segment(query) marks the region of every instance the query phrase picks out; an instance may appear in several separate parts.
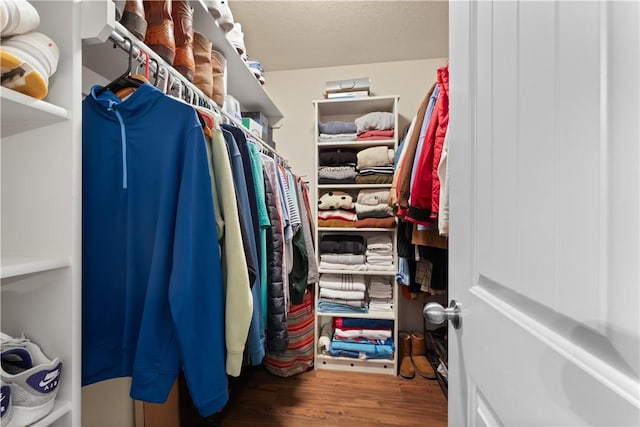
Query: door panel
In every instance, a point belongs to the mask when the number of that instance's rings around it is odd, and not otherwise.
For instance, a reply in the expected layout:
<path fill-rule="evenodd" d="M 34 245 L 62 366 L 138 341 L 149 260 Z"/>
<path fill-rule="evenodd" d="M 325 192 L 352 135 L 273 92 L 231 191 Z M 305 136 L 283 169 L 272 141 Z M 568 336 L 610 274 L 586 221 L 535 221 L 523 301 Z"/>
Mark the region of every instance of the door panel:
<path fill-rule="evenodd" d="M 450 251 L 450 296 L 462 304 L 462 330 L 450 330 L 450 425 L 640 425 L 640 292 L 640 204 L 639 59 L 638 2 L 450 2 L 451 83 L 450 150 L 451 216 Z"/>

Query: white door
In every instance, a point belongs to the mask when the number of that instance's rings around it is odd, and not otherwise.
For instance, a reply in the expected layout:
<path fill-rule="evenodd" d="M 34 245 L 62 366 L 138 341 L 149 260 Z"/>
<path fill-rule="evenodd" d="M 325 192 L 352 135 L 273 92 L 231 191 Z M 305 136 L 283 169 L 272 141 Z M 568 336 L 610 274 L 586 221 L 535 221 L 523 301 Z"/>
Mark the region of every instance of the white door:
<path fill-rule="evenodd" d="M 639 50 L 640 7 L 638 2 L 603 2 L 451 1 L 450 6 L 450 213 L 450 297 L 461 304 L 462 327 L 456 330 L 449 324 L 449 425 L 484 426 L 531 426 L 640 425 L 640 213 Z"/>

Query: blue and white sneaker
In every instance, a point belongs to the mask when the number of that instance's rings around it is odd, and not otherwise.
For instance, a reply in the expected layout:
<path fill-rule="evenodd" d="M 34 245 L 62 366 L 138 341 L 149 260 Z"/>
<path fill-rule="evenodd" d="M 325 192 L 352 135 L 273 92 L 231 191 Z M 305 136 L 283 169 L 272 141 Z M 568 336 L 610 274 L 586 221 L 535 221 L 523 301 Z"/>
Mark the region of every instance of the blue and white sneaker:
<path fill-rule="evenodd" d="M 3 382 L 0 382 L 0 425 L 3 427 L 13 427 L 16 423 L 12 423 L 13 415 L 13 409 L 11 399 L 11 392 L 10 387 Z"/>
<path fill-rule="evenodd" d="M 0 356 L 2 369 L 1 374 L 3 400 L 5 393 L 5 386 L 8 386 L 8 399 L 11 403 L 12 418 L 10 425 L 8 420 L 6 426 L 19 427 L 29 425 L 43 418 L 52 411 L 59 384 L 62 364 L 58 358 L 50 359 L 42 352 L 39 346 L 24 337 L 14 338 L 2 333 L 0 342 L 1 350 Z M 4 417 L 1 427 L 5 427 Z"/>

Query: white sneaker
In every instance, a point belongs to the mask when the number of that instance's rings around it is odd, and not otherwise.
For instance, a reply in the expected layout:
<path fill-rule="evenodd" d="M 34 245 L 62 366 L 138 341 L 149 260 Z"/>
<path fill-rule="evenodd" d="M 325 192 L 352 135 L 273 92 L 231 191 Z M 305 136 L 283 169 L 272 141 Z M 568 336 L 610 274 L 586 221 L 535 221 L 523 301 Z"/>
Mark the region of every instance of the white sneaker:
<path fill-rule="evenodd" d="M 246 51 L 244 40 L 244 33 L 242 32 L 241 23 L 234 23 L 232 28 L 226 35 L 227 40 L 229 41 L 231 45 L 235 48 L 239 55 L 245 55 Z"/>
<path fill-rule="evenodd" d="M 40 18 L 36 9 L 26 0 L 1 0 L 0 12 L 3 16 L 0 16 L 0 37 L 7 37 L 22 34 L 33 31 L 39 26 Z"/>
<path fill-rule="evenodd" d="M 58 358 L 49 359 L 36 344 L 25 338 L 13 338 L 5 334 L 1 334 L 1 360 L 2 400 L 10 400 L 12 415 L 11 425 L 7 420 L 7 425 L 21 427 L 34 423 L 49 414 L 53 408 L 58 389 L 62 364 Z M 6 385 L 9 390 L 9 398 L 4 398 Z M 7 410 L 5 416 L 9 416 L 9 410 Z M 1 426 L 5 426 L 4 419 Z"/>
<path fill-rule="evenodd" d="M 214 19 L 218 20 L 221 16 L 221 8 L 222 10 L 221 0 L 202 0 L 209 11 L 209 12 L 213 17 Z"/>
<path fill-rule="evenodd" d="M 60 53 L 58 48 L 54 41 L 44 34 L 37 32 L 15 36 L 5 40 L 0 47 L 0 63 L 2 78 L 2 86 L 15 90 L 38 99 L 44 98 L 48 92 L 49 77 L 56 72 Z"/>
<path fill-rule="evenodd" d="M 13 418 L 13 409 L 11 391 L 10 387 L 2 381 L 0 381 L 0 425 L 3 427 L 14 427 L 15 423 L 12 422 Z"/>
<path fill-rule="evenodd" d="M 220 10 L 221 14 L 220 18 L 218 18 L 218 23 L 225 33 L 227 33 L 233 29 L 234 19 L 231 11 L 228 4 L 228 0 L 220 0 L 221 6 Z"/>

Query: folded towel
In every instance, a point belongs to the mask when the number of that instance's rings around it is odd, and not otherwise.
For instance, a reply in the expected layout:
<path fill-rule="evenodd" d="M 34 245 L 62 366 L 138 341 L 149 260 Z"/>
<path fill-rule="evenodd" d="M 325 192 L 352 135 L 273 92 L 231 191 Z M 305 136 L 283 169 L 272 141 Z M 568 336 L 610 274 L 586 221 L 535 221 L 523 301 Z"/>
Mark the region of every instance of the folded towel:
<path fill-rule="evenodd" d="M 389 189 L 364 189 L 359 191 L 356 199 L 356 203 L 360 205 L 366 205 L 375 206 L 379 204 L 388 204 L 389 198 Z"/>
<path fill-rule="evenodd" d="M 356 307 L 332 302 L 319 299 L 318 304 L 318 312 L 343 313 L 367 313 L 368 309 L 365 305 Z"/>
<path fill-rule="evenodd" d="M 320 258 L 321 262 L 336 264 L 356 265 L 360 265 L 365 263 L 365 255 L 345 254 L 341 254 L 321 253 Z"/>
<path fill-rule="evenodd" d="M 346 329 L 336 328 L 334 332 L 335 337 L 338 338 L 338 337 L 346 339 L 351 338 L 361 337 L 365 337 L 375 339 L 386 339 L 392 337 L 392 329 L 369 329 L 365 328 L 361 329 Z"/>
<path fill-rule="evenodd" d="M 380 166 L 376 167 L 372 167 L 364 168 L 358 171 L 358 175 L 362 176 L 379 175 L 393 175 L 394 171 L 393 166 Z"/>
<path fill-rule="evenodd" d="M 318 211 L 318 219 L 339 219 L 347 221 L 355 221 L 358 219 L 357 215 L 354 211 L 350 211 L 341 209 L 335 210 L 322 210 Z"/>
<path fill-rule="evenodd" d="M 371 249 L 367 248 L 365 255 L 370 256 L 375 255 L 384 256 L 388 256 L 393 255 L 393 253 L 392 249 L 384 248 L 385 249 L 379 248 Z"/>
<path fill-rule="evenodd" d="M 361 319 L 353 318 L 335 317 L 333 323 L 334 328 L 339 328 L 345 330 L 348 328 L 353 329 L 353 328 L 364 329 L 380 329 L 382 328 L 391 330 L 393 327 L 393 320 L 379 319 Z"/>
<path fill-rule="evenodd" d="M 329 134 L 325 134 L 323 133 L 319 135 L 318 140 L 319 143 L 326 142 L 349 142 L 357 140 L 357 133 Z"/>
<path fill-rule="evenodd" d="M 351 210 L 355 209 L 353 198 L 350 194 L 342 191 L 330 191 L 322 194 L 317 203 L 318 209 L 325 210 L 335 210 L 340 209 L 347 210 Z"/>
<path fill-rule="evenodd" d="M 387 235 L 390 233 L 381 233 L 374 235 L 367 237 L 367 250 L 384 249 L 391 249 L 393 244 L 391 236 Z"/>
<path fill-rule="evenodd" d="M 380 130 L 393 129 L 395 124 L 394 114 L 388 112 L 371 112 L 357 118 L 355 120 L 356 129 L 357 133 L 361 133 L 365 131 L 375 129 Z"/>
<path fill-rule="evenodd" d="M 319 133 L 324 134 L 333 134 L 356 133 L 357 129 L 355 122 L 337 121 L 329 121 L 327 122 L 319 122 L 318 127 Z"/>
<path fill-rule="evenodd" d="M 364 271 L 367 269 L 365 264 L 357 264 L 353 265 L 349 264 L 341 264 L 325 262 L 321 260 L 319 266 L 321 269 L 332 270 L 339 270 L 360 271 Z"/>
<path fill-rule="evenodd" d="M 359 308 L 367 306 L 366 305 L 364 300 L 349 300 L 340 298 L 320 297 L 318 302 L 327 302 L 333 304 L 338 304 L 351 307 L 355 307 Z"/>
<path fill-rule="evenodd" d="M 328 166 L 355 165 L 357 161 L 356 151 L 340 149 L 333 150 L 323 150 L 319 151 L 319 162 L 320 166 Z"/>
<path fill-rule="evenodd" d="M 382 218 L 386 217 L 393 216 L 393 211 L 391 207 L 386 203 L 382 203 L 375 205 L 364 205 L 356 203 L 355 208 L 358 219 L 371 218 Z"/>
<path fill-rule="evenodd" d="M 394 135 L 394 129 L 384 130 L 380 130 L 374 129 L 376 130 L 371 130 L 363 132 L 358 134 L 357 139 L 358 141 L 365 140 L 386 140 L 393 139 Z"/>
<path fill-rule="evenodd" d="M 353 181 L 358 184 L 392 184 L 393 178 L 393 174 L 382 174 L 362 175 L 358 174 Z M 332 182 L 319 182 L 319 183 L 323 183 L 327 184 Z"/>
<path fill-rule="evenodd" d="M 373 255 L 366 255 L 366 261 L 369 263 L 379 263 L 386 262 L 391 263 L 393 260 L 393 256 L 389 255 L 379 255 L 375 254 Z"/>
<path fill-rule="evenodd" d="M 324 166 L 318 168 L 318 177 L 328 179 L 343 179 L 354 178 L 357 176 L 357 172 L 353 166 Z"/>
<path fill-rule="evenodd" d="M 331 179 L 333 178 L 318 178 L 318 179 L 317 183 L 320 184 L 337 185 L 352 184 L 356 184 L 357 182 L 355 178 Z M 378 175 L 381 176 L 383 175 Z"/>
<path fill-rule="evenodd" d="M 363 236 L 352 234 L 323 234 L 321 238 L 320 247 L 320 253 L 341 253 L 364 254 L 364 240 Z"/>
<path fill-rule="evenodd" d="M 348 300 L 350 301 L 355 300 L 360 301 L 364 301 L 365 297 L 365 291 L 348 291 L 332 289 L 321 287 L 320 290 L 320 298 L 341 299 Z"/>
<path fill-rule="evenodd" d="M 357 153 L 357 168 L 361 169 L 378 166 L 388 166 L 393 164 L 394 156 L 394 150 L 384 146 L 379 146 L 375 147 L 372 147 L 362 150 Z"/>
<path fill-rule="evenodd" d="M 318 227 L 342 227 L 371 228 L 392 228 L 396 227 L 396 219 L 393 217 L 388 217 L 386 218 L 372 218 L 360 219 L 354 223 L 353 221 L 347 221 L 336 219 L 326 220 L 318 219 Z"/>
<path fill-rule="evenodd" d="M 319 284 L 321 288 L 334 289 L 345 291 L 360 291 L 364 292 L 368 287 L 363 283 L 345 283 L 323 282 L 321 278 Z"/>
<path fill-rule="evenodd" d="M 367 263 L 365 266 L 365 270 L 376 271 L 394 271 L 395 267 L 392 265 L 387 265 L 371 264 Z"/>

